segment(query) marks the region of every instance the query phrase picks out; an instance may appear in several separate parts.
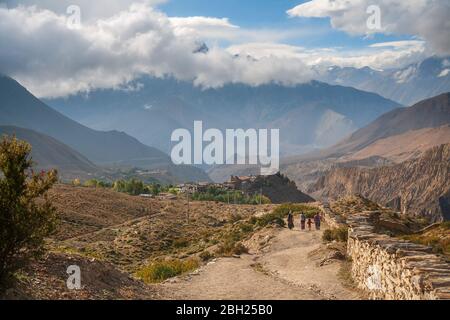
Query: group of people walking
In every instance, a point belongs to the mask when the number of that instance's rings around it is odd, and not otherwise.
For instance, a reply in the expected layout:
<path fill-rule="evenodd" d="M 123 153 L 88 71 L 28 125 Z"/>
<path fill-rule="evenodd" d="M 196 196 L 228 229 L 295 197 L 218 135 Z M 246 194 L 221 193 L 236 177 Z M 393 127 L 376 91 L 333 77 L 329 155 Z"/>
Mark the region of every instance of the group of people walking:
<path fill-rule="evenodd" d="M 318 212 L 314 217 L 315 218 L 307 218 L 307 216 L 302 212 L 300 215 L 300 222 L 301 230 L 305 230 L 306 229 L 306 225 L 308 226 L 308 230 L 311 231 L 312 225 L 314 220 L 315 228 L 316 230 L 320 230 L 321 224 L 321 218 Z M 290 213 L 289 211 L 288 218 L 288 228 L 292 230 L 294 227 L 294 216 L 291 211 Z"/>

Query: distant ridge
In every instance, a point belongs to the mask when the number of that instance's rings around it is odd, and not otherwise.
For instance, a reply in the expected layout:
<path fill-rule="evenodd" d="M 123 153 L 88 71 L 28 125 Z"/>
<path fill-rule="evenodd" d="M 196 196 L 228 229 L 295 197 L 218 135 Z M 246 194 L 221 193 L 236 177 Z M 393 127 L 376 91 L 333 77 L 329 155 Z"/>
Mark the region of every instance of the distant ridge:
<path fill-rule="evenodd" d="M 32 157 L 36 169 L 41 170 L 58 169 L 59 174 L 64 178 L 86 176 L 90 174 L 95 174 L 101 170 L 81 154 L 64 144 L 49 136 L 27 129 L 11 126 L 0 126 L 0 137 L 6 135 L 11 136 L 15 135 L 18 139 L 26 141 L 32 145 Z"/>
<path fill-rule="evenodd" d="M 0 76 L 0 124 L 5 125 L 11 125 L 31 129 L 48 135 L 64 143 L 78 151 L 91 160 L 98 163 L 139 159 L 146 158 L 155 163 L 168 161 L 168 156 L 161 151 L 151 147 L 144 145 L 134 138 L 129 136 L 124 133 L 116 131 L 103 132 L 90 129 L 70 119 L 49 107 L 35 97 L 16 81 L 6 76 Z"/>
<path fill-rule="evenodd" d="M 16 81 L 6 76 L 0 76 L 0 125 L 17 127 L 31 130 L 35 133 L 20 131 L 24 136 L 32 137 L 41 150 L 47 149 L 51 155 L 55 155 L 62 150 L 63 144 L 77 152 L 84 157 L 85 166 L 89 173 L 92 168 L 88 169 L 86 161 L 92 161 L 97 166 L 108 166 L 129 168 L 134 167 L 158 171 L 167 182 L 200 181 L 209 181 L 208 175 L 201 169 L 191 166 L 175 166 L 168 155 L 153 147 L 147 146 L 123 132 L 115 131 L 99 131 L 91 129 L 74 121 L 51 108 L 34 96 Z M 78 157 L 74 157 L 75 153 L 71 152 L 71 157 L 63 159 L 61 154 L 59 160 L 66 164 L 61 168 L 69 168 L 67 161 L 70 158 L 74 160 L 73 167 L 81 166 Z M 37 133 L 51 137 L 56 140 L 51 140 L 42 136 L 38 136 Z M 44 164 L 52 162 L 47 158 L 42 158 Z M 58 150 L 50 151 L 51 147 L 57 147 Z M 69 155 L 67 147 L 63 154 Z M 46 141 L 50 144 L 43 148 Z"/>

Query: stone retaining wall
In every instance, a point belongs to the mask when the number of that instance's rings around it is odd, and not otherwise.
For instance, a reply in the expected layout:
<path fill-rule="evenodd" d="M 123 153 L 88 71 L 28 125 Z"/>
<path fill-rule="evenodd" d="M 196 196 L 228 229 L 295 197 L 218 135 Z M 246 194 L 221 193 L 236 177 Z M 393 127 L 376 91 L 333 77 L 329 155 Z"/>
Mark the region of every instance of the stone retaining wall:
<path fill-rule="evenodd" d="M 326 204 L 319 206 L 323 213 L 322 216 L 323 221 L 331 228 L 338 228 L 342 227 L 347 225 L 346 224 L 345 219 L 331 211 L 330 207 Z"/>
<path fill-rule="evenodd" d="M 371 299 L 419 300 L 426 299 L 450 299 L 450 264 L 439 256 L 432 253 L 432 248 L 376 233 L 374 225 L 378 215 L 378 212 L 365 212 L 350 216 L 346 222 L 349 226 L 348 255 L 352 260 L 352 276 L 358 287 L 368 292 Z"/>
<path fill-rule="evenodd" d="M 321 206 L 324 221 L 332 228 L 337 228 L 348 225 L 349 231 L 347 254 L 352 260 L 352 277 L 358 287 L 368 293 L 371 299 L 410 300 L 445 300 L 450 299 L 450 264 L 441 257 L 432 253 L 432 248 L 385 235 L 376 233 L 375 229 L 380 213 L 376 212 L 364 212 L 352 215 L 345 220 L 342 216 L 334 214 L 327 205 Z"/>

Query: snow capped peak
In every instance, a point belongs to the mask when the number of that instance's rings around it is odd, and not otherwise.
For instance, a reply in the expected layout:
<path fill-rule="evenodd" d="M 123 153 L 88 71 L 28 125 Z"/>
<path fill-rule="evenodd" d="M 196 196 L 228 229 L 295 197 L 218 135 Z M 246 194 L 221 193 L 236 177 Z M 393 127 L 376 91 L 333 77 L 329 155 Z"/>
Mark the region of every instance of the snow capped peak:
<path fill-rule="evenodd" d="M 450 70 L 448 67 L 447 69 L 443 69 L 441 72 L 438 76 L 439 77 L 445 77 L 449 75 L 450 74 Z"/>

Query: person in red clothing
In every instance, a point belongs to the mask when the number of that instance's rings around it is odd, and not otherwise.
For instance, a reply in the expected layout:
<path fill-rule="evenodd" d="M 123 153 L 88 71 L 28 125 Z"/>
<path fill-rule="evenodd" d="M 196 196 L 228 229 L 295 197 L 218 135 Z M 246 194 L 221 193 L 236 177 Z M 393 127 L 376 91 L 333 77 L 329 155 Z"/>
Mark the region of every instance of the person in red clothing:
<path fill-rule="evenodd" d="M 312 221 L 311 217 L 310 219 L 309 217 L 307 221 L 308 229 L 310 231 L 311 231 Z"/>

